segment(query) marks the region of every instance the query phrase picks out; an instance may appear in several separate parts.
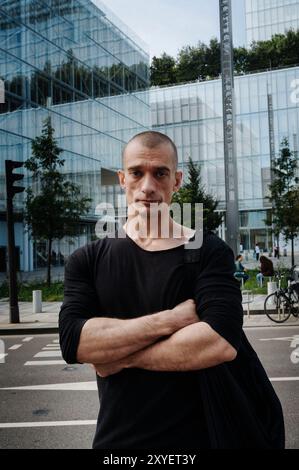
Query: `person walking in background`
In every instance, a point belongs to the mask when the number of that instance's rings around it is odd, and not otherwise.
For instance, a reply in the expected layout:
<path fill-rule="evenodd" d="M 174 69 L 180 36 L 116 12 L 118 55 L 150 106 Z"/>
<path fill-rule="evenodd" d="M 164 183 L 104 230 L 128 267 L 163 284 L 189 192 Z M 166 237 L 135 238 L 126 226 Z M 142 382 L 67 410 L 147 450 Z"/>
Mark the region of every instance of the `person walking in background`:
<path fill-rule="evenodd" d="M 236 258 L 235 263 L 236 270 L 234 276 L 238 279 L 244 279 L 244 285 L 249 278 L 249 275 L 245 272 L 247 271 L 246 268 L 242 265 L 243 257 L 240 253 Z"/>
<path fill-rule="evenodd" d="M 259 261 L 260 253 L 260 248 L 258 243 L 256 243 L 255 249 L 256 261 Z"/>
<path fill-rule="evenodd" d="M 258 273 L 256 277 L 258 285 L 263 288 L 263 281 L 265 276 L 271 277 L 274 276 L 274 269 L 273 264 L 271 260 L 265 256 L 261 256 L 260 259 L 260 273 Z"/>

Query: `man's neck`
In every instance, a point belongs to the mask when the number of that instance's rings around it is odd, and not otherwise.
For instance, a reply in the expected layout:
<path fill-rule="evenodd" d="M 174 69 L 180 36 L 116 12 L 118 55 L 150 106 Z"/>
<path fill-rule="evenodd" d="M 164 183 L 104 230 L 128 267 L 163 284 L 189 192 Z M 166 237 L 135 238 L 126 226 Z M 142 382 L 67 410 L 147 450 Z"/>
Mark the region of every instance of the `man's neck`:
<path fill-rule="evenodd" d="M 178 224 L 170 218 L 168 221 L 169 233 L 165 233 L 165 227 L 159 227 L 155 230 L 143 231 L 139 228 L 148 228 L 143 226 L 139 227 L 137 222 L 136 224 L 136 218 L 132 219 L 129 218 L 123 228 L 128 236 L 138 244 L 144 248 L 149 248 L 153 251 L 160 249 L 166 249 L 175 247 L 187 242 L 195 235 L 195 230 L 193 230 Z"/>

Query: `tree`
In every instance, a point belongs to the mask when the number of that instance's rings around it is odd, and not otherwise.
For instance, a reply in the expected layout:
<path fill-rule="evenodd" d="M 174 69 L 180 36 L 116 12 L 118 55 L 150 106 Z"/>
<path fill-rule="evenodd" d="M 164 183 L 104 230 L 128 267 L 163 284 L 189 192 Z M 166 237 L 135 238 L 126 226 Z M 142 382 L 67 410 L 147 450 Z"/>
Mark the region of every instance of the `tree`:
<path fill-rule="evenodd" d="M 51 119 L 49 116 L 44 122 L 42 135 L 35 138 L 32 142 L 32 156 L 28 158 L 24 165 L 32 174 L 32 188 L 28 188 L 26 197 L 24 219 L 35 241 L 46 241 L 48 245 L 47 256 L 47 284 L 51 285 L 51 276 L 52 244 L 55 239 L 59 240 L 68 235 L 74 235 L 81 217 L 87 213 L 89 208 L 90 199 L 81 196 L 80 188 L 72 182 L 66 180 L 66 176 L 59 171 L 64 165 L 64 161 L 60 156 L 63 151 L 57 144 L 54 138 L 54 130 L 51 124 Z"/>
<path fill-rule="evenodd" d="M 216 212 L 219 202 L 211 195 L 207 193 L 201 181 L 201 169 L 199 164 L 195 164 L 190 157 L 188 165 L 188 176 L 189 180 L 187 184 L 183 185 L 181 189 L 176 193 L 174 194 L 172 202 L 180 204 L 181 208 L 184 203 L 194 204 L 197 203 L 203 203 L 203 228 L 206 230 L 216 230 L 222 222 L 222 215 Z M 195 207 L 193 206 L 191 210 L 191 226 L 194 227 L 195 225 L 194 221 Z"/>
<path fill-rule="evenodd" d="M 152 62 L 150 69 L 151 77 L 151 86 L 158 86 L 169 85 L 173 84 L 177 82 L 176 71 L 176 66 L 175 59 L 164 52 L 160 58 L 158 58 L 155 56 L 153 57 Z"/>
<path fill-rule="evenodd" d="M 197 46 L 193 47 L 189 46 L 183 47 L 179 52 L 177 60 L 177 75 L 179 83 L 192 81 L 200 79 L 201 80 L 205 79 L 207 75 L 207 67 L 208 65 L 205 60 L 207 51 L 207 46 L 203 43 L 199 42 Z"/>
<path fill-rule="evenodd" d="M 194 81 L 199 79 L 204 80 L 208 78 L 218 78 L 221 72 L 221 63 L 220 44 L 217 38 L 211 38 L 209 45 L 200 42 L 195 46 L 187 45 L 181 48 L 176 58 L 174 58 L 164 53 L 161 58 L 154 57 L 152 62 L 151 71 L 151 84 L 157 86 Z M 271 39 L 264 41 L 254 41 L 249 48 L 241 47 L 234 48 L 234 69 L 237 74 L 243 74 L 268 69 L 287 67 L 299 64 L 299 30 L 295 31 L 291 29 L 284 34 L 276 34 Z"/>
<path fill-rule="evenodd" d="M 272 204 L 272 209 L 270 212 L 270 220 L 265 222 L 273 226 L 272 230 L 276 235 L 281 233 L 284 237 L 286 241 L 291 241 L 292 261 L 292 265 L 295 265 L 294 254 L 294 241 L 299 233 L 299 190 L 298 185 L 299 179 L 296 175 L 297 171 L 297 159 L 294 153 L 290 149 L 288 139 L 284 138 L 281 143 L 279 156 L 275 161 L 273 167 L 273 181 L 269 187 L 270 193 L 269 199 Z"/>

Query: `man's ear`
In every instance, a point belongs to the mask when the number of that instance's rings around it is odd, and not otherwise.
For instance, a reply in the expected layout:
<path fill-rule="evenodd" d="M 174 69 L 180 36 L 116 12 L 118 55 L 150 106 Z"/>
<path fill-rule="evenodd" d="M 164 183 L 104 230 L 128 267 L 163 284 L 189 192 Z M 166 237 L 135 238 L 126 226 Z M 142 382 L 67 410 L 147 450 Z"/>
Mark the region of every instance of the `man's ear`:
<path fill-rule="evenodd" d="M 117 175 L 118 173 L 119 182 L 120 186 L 124 189 L 125 185 L 125 172 L 122 170 L 118 170 Z"/>
<path fill-rule="evenodd" d="M 173 190 L 173 192 L 178 192 L 182 185 L 183 176 L 183 172 L 181 171 L 176 171 L 175 176 L 175 184 Z"/>

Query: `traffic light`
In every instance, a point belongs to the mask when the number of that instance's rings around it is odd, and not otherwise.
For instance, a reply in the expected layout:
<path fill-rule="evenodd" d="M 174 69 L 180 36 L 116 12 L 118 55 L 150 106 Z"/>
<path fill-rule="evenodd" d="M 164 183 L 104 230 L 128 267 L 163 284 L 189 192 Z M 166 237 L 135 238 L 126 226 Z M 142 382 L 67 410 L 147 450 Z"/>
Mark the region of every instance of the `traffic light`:
<path fill-rule="evenodd" d="M 15 194 L 23 192 L 26 188 L 19 186 L 14 186 L 14 182 L 22 180 L 25 176 L 22 174 L 17 174 L 13 173 L 13 169 L 19 168 L 23 166 L 23 162 L 17 162 L 9 160 L 5 161 L 6 174 L 7 200 L 12 199 L 15 195 Z"/>
<path fill-rule="evenodd" d="M 19 313 L 18 300 L 17 275 L 16 272 L 17 267 L 16 263 L 15 248 L 14 220 L 13 213 L 13 198 L 17 193 L 21 193 L 26 189 L 23 187 L 14 185 L 14 183 L 23 179 L 25 175 L 13 173 L 13 170 L 22 167 L 24 163 L 7 160 L 5 161 L 6 179 L 7 209 L 7 230 L 8 252 L 8 266 L 9 288 L 9 293 L 10 301 L 9 305 L 10 313 L 10 323 L 20 323 Z"/>

